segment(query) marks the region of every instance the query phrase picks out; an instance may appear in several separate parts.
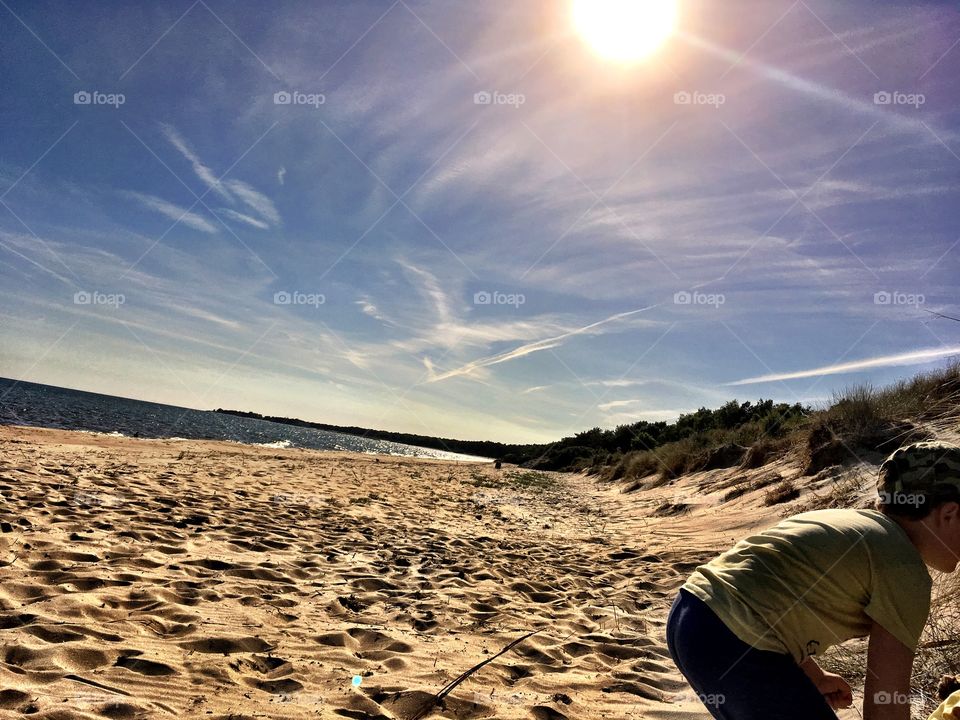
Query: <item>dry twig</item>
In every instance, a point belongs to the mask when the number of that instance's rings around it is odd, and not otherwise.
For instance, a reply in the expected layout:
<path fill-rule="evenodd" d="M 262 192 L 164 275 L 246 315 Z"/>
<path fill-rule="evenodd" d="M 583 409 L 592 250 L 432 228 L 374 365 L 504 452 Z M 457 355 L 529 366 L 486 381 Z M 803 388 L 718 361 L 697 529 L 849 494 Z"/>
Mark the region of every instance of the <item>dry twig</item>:
<path fill-rule="evenodd" d="M 413 714 L 409 720 L 419 720 L 424 717 L 441 701 L 460 684 L 477 671 L 484 666 L 507 652 L 520 643 L 541 631 L 538 630 L 530 632 L 511 642 L 496 654 L 470 668 L 448 684 L 438 692 L 415 713 Z"/>

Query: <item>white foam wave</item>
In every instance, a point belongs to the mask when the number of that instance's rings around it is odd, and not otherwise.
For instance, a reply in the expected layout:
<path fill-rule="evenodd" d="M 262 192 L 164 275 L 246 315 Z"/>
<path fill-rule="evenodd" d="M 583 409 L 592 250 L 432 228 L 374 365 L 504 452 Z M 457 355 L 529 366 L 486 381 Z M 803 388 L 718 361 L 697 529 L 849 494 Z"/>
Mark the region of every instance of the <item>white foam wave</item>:
<path fill-rule="evenodd" d="M 253 443 L 258 446 L 275 449 L 284 449 L 293 447 L 293 443 L 288 440 L 278 440 L 273 442 L 263 443 Z"/>

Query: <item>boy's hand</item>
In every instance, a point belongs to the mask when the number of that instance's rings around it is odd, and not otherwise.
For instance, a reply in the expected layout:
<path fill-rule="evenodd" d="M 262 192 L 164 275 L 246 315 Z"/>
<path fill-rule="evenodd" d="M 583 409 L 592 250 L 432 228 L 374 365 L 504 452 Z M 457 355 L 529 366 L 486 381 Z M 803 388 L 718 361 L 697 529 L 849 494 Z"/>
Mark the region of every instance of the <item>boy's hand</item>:
<path fill-rule="evenodd" d="M 849 684 L 840 676 L 836 674 L 828 672 L 824 672 L 822 677 L 816 683 L 817 688 L 825 697 L 828 703 L 834 710 L 851 707 L 853 701 L 852 690 Z"/>

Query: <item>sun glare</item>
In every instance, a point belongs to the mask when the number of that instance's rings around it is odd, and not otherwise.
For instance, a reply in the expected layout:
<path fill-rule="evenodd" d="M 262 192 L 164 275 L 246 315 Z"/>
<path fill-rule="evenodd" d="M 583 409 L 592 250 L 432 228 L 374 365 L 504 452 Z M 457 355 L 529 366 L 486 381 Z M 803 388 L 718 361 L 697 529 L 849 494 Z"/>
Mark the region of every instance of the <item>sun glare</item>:
<path fill-rule="evenodd" d="M 676 27 L 679 13 L 676 0 L 572 0 L 572 17 L 574 26 L 585 41 L 599 55 L 610 60 L 629 63 L 641 60 L 653 54 L 670 38 Z"/>

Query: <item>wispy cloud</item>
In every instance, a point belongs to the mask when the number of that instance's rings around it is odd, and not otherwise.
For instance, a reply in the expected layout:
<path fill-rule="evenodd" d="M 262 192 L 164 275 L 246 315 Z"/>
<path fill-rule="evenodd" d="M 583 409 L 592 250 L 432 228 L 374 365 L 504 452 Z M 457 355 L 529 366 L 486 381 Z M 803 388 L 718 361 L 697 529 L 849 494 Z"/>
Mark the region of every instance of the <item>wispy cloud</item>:
<path fill-rule="evenodd" d="M 223 326 L 232 330 L 239 330 L 243 328 L 243 324 L 237 321 L 222 317 L 214 313 L 206 311 L 201 308 L 182 303 L 176 303 L 172 302 L 167 306 L 172 310 Z"/>
<path fill-rule="evenodd" d="M 218 213 L 236 221 L 244 223 L 260 229 L 266 230 L 270 228 L 270 225 L 258 219 L 242 213 L 237 212 L 233 210 L 225 208 L 217 208 Z"/>
<path fill-rule="evenodd" d="M 428 271 L 416 266 L 409 262 L 398 260 L 400 265 L 417 279 L 416 285 L 419 289 L 431 302 L 439 323 L 444 324 L 451 322 L 453 318 L 452 301 L 448 293 L 440 284 L 436 276 Z"/>
<path fill-rule="evenodd" d="M 214 234 L 218 232 L 218 228 L 202 216 L 195 214 L 155 196 L 126 190 L 123 195 L 139 202 L 146 207 L 171 219 L 203 232 Z"/>
<path fill-rule="evenodd" d="M 190 163 L 196 176 L 211 190 L 230 203 L 234 203 L 236 197 L 257 214 L 259 219 L 253 218 L 249 215 L 225 210 L 221 212 L 236 220 L 263 229 L 268 229 L 270 225 L 278 225 L 282 222 L 279 212 L 271 199 L 247 183 L 234 179 L 221 182 L 211 168 L 205 164 L 177 130 L 172 125 L 163 124 L 162 129 L 165 136 Z M 286 171 L 282 166 L 277 175 L 278 180 L 282 185 Z"/>
<path fill-rule="evenodd" d="M 681 415 L 696 412 L 695 408 L 679 408 L 675 409 L 667 409 L 620 413 L 609 414 L 605 418 L 606 423 L 610 425 L 631 424 L 639 421 L 658 422 L 663 421 L 667 422 L 674 421 Z"/>
<path fill-rule="evenodd" d="M 370 300 L 370 298 L 365 296 L 358 300 L 354 301 L 354 304 L 359 306 L 361 310 L 364 314 L 388 325 L 396 325 L 393 321 L 384 315 L 382 311 Z"/>
<path fill-rule="evenodd" d="M 234 193 L 239 199 L 265 220 L 274 225 L 279 225 L 281 221 L 280 215 L 271 199 L 248 184 L 238 180 L 230 180 L 226 182 L 230 191 Z"/>
<path fill-rule="evenodd" d="M 218 179 L 214 172 L 202 161 L 173 126 L 164 123 L 161 127 L 164 134 L 174 147 L 190 162 L 195 174 L 209 188 L 227 201 L 233 202 L 233 198 Z"/>
<path fill-rule="evenodd" d="M 614 409 L 638 404 L 640 400 L 616 400 L 600 404 L 596 407 L 602 411 L 606 411 Z"/>
<path fill-rule="evenodd" d="M 854 372 L 862 370 L 886 367 L 916 365 L 936 360 L 945 357 L 960 355 L 960 346 L 923 349 L 897 354 L 881 356 L 825 366 L 807 370 L 783 373 L 776 373 L 744 379 L 725 384 L 735 386 L 813 377 Z"/>
<path fill-rule="evenodd" d="M 643 385 L 650 381 L 642 380 L 620 379 L 616 379 L 614 380 L 609 380 L 591 381 L 584 384 L 588 386 L 598 386 L 610 388 L 629 387 Z"/>

